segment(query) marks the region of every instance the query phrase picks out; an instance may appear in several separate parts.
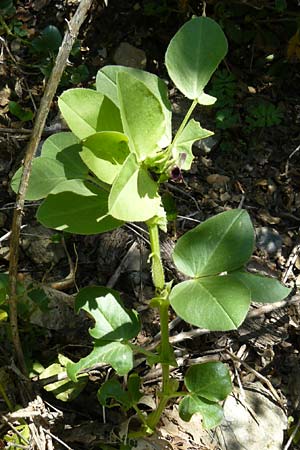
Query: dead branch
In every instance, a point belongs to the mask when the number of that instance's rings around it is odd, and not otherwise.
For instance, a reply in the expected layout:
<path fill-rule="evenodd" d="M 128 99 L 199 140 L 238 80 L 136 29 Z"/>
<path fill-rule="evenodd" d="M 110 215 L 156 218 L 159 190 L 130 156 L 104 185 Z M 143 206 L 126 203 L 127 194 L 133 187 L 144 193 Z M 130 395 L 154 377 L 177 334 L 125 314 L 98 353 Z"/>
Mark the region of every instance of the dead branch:
<path fill-rule="evenodd" d="M 16 202 L 13 218 L 11 239 L 10 243 L 9 284 L 10 298 L 9 302 L 10 318 L 10 323 L 13 343 L 19 366 L 23 373 L 26 374 L 26 368 L 21 344 L 19 335 L 17 311 L 17 294 L 16 290 L 19 253 L 19 243 L 20 231 L 25 200 L 33 160 L 39 144 L 51 104 L 67 62 L 69 55 L 82 24 L 83 23 L 92 4 L 93 0 L 81 0 L 77 9 L 74 15 L 70 21 L 61 46 L 58 53 L 55 64 L 50 77 L 47 83 L 37 114 L 30 140 L 27 148 L 24 163 L 24 167 Z"/>

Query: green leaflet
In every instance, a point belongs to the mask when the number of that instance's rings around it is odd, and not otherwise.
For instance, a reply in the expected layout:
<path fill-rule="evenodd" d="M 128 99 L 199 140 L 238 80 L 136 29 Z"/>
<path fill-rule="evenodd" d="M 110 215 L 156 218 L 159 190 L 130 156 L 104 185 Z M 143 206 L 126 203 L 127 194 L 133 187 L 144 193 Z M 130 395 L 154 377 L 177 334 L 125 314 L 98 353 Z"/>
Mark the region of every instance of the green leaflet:
<path fill-rule="evenodd" d="M 173 259 L 178 269 L 190 277 L 199 277 L 232 271 L 240 268 L 248 261 L 252 253 L 254 245 L 254 229 L 248 214 L 245 210 L 236 209 L 227 211 L 210 218 L 190 231 L 186 233 L 178 240 L 173 253 Z"/>
<path fill-rule="evenodd" d="M 118 108 L 107 98 L 100 93 L 90 89 L 77 88 L 67 90 L 59 97 L 58 104 L 62 114 L 72 132 L 80 139 L 84 139 L 93 134 L 99 131 L 123 131 Z"/>
<path fill-rule="evenodd" d="M 225 331 L 235 329 L 242 323 L 246 316 L 250 305 L 250 292 L 244 284 L 227 276 L 213 276 L 185 281 L 178 284 L 173 287 L 169 299 L 171 304 L 177 315 L 190 324 L 213 331 Z"/>
<path fill-rule="evenodd" d="M 117 82 L 118 96 L 121 116 L 124 132 L 129 137 L 129 145 L 131 152 L 135 153 L 138 161 L 142 161 L 148 156 L 154 155 L 159 148 L 159 143 L 165 133 L 165 126 L 164 115 L 161 104 L 154 94 L 148 88 L 143 82 L 125 71 L 117 74 Z"/>
<path fill-rule="evenodd" d="M 110 214 L 117 219 L 125 221 L 145 221 L 157 215 L 160 215 L 160 197 L 158 194 L 158 186 L 143 167 L 138 164 L 135 154 L 131 153 L 127 158 L 122 168 L 122 170 L 116 178 L 112 186 L 108 202 Z"/>
<path fill-rule="evenodd" d="M 182 26 L 170 42 L 166 54 L 166 64 L 168 72 L 172 80 L 185 96 L 190 99 L 199 99 L 199 103 L 207 102 L 207 97 L 203 98 L 203 90 L 212 75 L 227 52 L 227 40 L 222 30 L 218 24 L 210 18 L 204 17 L 200 17 L 192 19 Z"/>
<path fill-rule="evenodd" d="M 117 175 L 120 173 L 122 166 L 129 153 L 128 142 L 128 138 L 123 133 L 117 132 L 111 132 L 104 131 L 92 135 L 83 141 L 83 147 L 80 156 L 88 168 L 102 181 L 108 184 L 112 184 Z"/>
<path fill-rule="evenodd" d="M 168 91 L 166 83 L 154 74 L 144 71 L 128 67 L 120 66 L 111 66 L 107 65 L 97 72 L 96 83 L 97 90 L 109 98 L 118 108 L 120 104 L 119 101 L 117 87 L 117 77 L 118 73 L 123 72 L 130 74 L 145 84 L 160 103 L 164 117 L 164 124 L 165 130 L 164 134 L 158 143 L 159 147 L 164 148 L 170 144 L 172 136 L 171 123 L 171 119 L 172 115 L 170 102 L 168 98 Z"/>

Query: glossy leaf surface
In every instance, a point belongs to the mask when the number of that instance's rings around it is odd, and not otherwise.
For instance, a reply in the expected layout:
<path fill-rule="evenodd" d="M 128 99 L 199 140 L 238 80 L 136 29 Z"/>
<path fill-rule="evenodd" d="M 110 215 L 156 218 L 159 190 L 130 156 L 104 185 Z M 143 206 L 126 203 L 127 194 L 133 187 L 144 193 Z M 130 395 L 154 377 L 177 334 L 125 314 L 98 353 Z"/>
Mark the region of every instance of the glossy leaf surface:
<path fill-rule="evenodd" d="M 173 287 L 170 296 L 170 302 L 177 315 L 190 324 L 213 331 L 224 331 L 236 329 L 244 320 L 248 311 L 250 304 L 250 293 L 247 287 L 242 283 L 227 276 L 214 276 L 195 279 L 182 282 Z"/>
<path fill-rule="evenodd" d="M 185 274 L 191 277 L 198 277 L 216 274 L 226 271 L 232 271 L 240 268 L 248 261 L 252 253 L 254 245 L 254 229 L 248 214 L 245 210 L 236 209 L 224 212 L 209 219 L 186 233 L 178 240 L 173 253 L 173 259 L 178 269 Z"/>
<path fill-rule="evenodd" d="M 139 165 L 134 154 L 130 154 L 123 165 L 122 170 L 113 183 L 109 198 L 109 211 L 112 216 L 120 220 L 127 221 L 145 221 L 159 214 L 160 204 L 160 198 L 158 194 L 158 185 L 153 180 L 145 169 Z"/>
<path fill-rule="evenodd" d="M 227 40 L 222 30 L 218 24 L 210 18 L 204 17 L 200 17 L 192 19 L 182 26 L 170 42 L 166 54 L 166 64 L 168 72 L 172 80 L 182 93 L 190 99 L 200 99 L 204 88 L 212 75 L 227 52 Z"/>
<path fill-rule="evenodd" d="M 119 132 L 109 132 L 103 131 L 90 136 L 84 140 L 82 149 L 80 156 L 86 165 L 99 179 L 108 184 L 112 184 L 114 180 L 119 173 L 123 164 L 129 153 L 128 142 L 128 138 L 123 134 Z"/>

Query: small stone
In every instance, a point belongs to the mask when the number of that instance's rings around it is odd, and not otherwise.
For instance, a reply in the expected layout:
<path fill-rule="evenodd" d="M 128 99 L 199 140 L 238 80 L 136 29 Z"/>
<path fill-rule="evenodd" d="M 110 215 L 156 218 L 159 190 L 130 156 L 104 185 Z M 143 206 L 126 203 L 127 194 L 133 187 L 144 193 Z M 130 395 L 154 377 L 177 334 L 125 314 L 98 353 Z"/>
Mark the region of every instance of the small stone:
<path fill-rule="evenodd" d="M 135 47 L 130 44 L 126 42 L 122 42 L 116 50 L 114 54 L 113 59 L 116 64 L 139 69 L 144 69 L 146 66 L 147 59 L 144 51 Z"/>
<path fill-rule="evenodd" d="M 47 229 L 42 226 L 38 225 L 39 226 L 27 226 L 24 232 L 21 237 L 21 246 L 27 256 L 29 256 L 34 263 L 38 265 L 47 265 L 52 263 L 56 263 L 65 257 L 65 252 L 61 244 L 57 244 L 53 242 L 52 237 L 55 233 L 54 231 Z"/>
<path fill-rule="evenodd" d="M 220 140 L 220 137 L 213 135 L 201 140 L 197 141 L 194 145 L 201 150 L 202 150 L 206 153 L 208 153 L 210 152 L 216 147 Z"/>
<path fill-rule="evenodd" d="M 279 234 L 276 230 L 268 228 L 269 227 L 260 227 L 256 229 L 256 241 L 257 247 L 261 249 L 266 251 L 269 254 L 274 254 L 280 250 L 282 246 L 282 240 Z"/>
<path fill-rule="evenodd" d="M 206 179 L 206 180 L 209 184 L 222 186 L 223 185 L 224 185 L 230 181 L 230 179 L 228 176 L 217 174 L 210 174 Z"/>
<path fill-rule="evenodd" d="M 231 199 L 231 195 L 227 192 L 224 193 L 220 195 L 220 200 L 223 202 L 225 202 Z"/>

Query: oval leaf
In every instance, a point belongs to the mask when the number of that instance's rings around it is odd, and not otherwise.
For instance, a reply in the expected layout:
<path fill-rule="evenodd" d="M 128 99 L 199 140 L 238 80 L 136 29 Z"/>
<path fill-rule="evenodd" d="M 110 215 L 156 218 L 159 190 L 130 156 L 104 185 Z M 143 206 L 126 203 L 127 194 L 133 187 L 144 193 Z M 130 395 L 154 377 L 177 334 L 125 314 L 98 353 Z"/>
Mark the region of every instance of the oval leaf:
<path fill-rule="evenodd" d="M 262 303 L 272 303 L 280 301 L 287 297 L 290 293 L 291 289 L 284 286 L 276 279 L 264 276 L 253 274 L 243 271 L 237 271 L 230 274 L 230 276 L 237 280 L 241 282 L 249 289 L 251 296 L 251 300 Z"/>
<path fill-rule="evenodd" d="M 168 96 L 168 91 L 166 83 L 154 74 L 141 70 L 129 67 L 119 66 L 106 66 L 97 72 L 96 83 L 97 90 L 106 96 L 119 108 L 119 101 L 117 87 L 117 74 L 120 72 L 126 72 L 132 75 L 139 80 L 144 83 L 157 99 L 160 102 L 164 116 L 165 128 L 165 132 L 158 145 L 162 148 L 167 147 L 170 143 L 172 138 L 171 119 L 172 118 L 171 105 Z"/>
<path fill-rule="evenodd" d="M 38 157 L 33 160 L 31 174 L 26 195 L 26 200 L 38 200 L 47 196 L 58 184 L 67 179 L 64 167 L 61 163 L 53 159 L 42 157 Z M 19 186 L 23 171 L 23 167 L 20 167 L 12 178 L 11 186 L 14 192 L 18 192 Z"/>
<path fill-rule="evenodd" d="M 185 234 L 178 240 L 173 253 L 173 257 L 175 264 L 180 271 L 191 277 L 198 277 L 217 274 L 226 271 L 232 271 L 240 268 L 248 261 L 252 253 L 254 246 L 254 230 L 248 214 L 245 210 L 238 209 L 225 212 L 212 217 Z"/>
<path fill-rule="evenodd" d="M 91 89 L 76 88 L 65 91 L 59 98 L 58 103 L 60 110 L 70 129 L 78 138 L 83 139 L 99 131 L 123 131 L 118 108 L 107 98 L 106 98 L 100 93 Z"/>
<path fill-rule="evenodd" d="M 154 94 L 150 91 L 146 85 L 135 77 L 126 72 L 119 72 L 117 76 L 117 85 L 121 116 L 124 132 L 129 138 L 129 145 L 132 152 L 136 154 L 138 161 L 144 160 L 147 156 L 154 155 L 159 148 L 159 143 L 165 133 L 164 115 L 162 110 L 162 106 Z"/>
<path fill-rule="evenodd" d="M 129 221 L 145 221 L 155 216 L 160 214 L 160 198 L 158 194 L 158 185 L 155 183 L 146 170 L 138 165 L 135 155 L 131 153 L 126 160 L 120 173 L 114 181 L 109 197 L 109 211 L 112 216 L 120 220 Z"/>
<path fill-rule="evenodd" d="M 244 321 L 250 305 L 250 292 L 242 283 L 227 276 L 219 276 L 217 277 L 208 277 L 201 279 L 185 281 L 172 288 L 170 295 L 170 302 L 177 315 L 190 324 L 213 331 L 224 331 L 236 329 Z"/>
<path fill-rule="evenodd" d="M 89 286 L 80 290 L 76 297 L 75 304 L 76 311 L 81 308 L 88 312 L 95 319 L 95 327 L 89 330 L 90 335 L 96 339 L 109 340 L 127 340 L 131 339 L 137 335 L 139 331 L 139 321 L 135 312 L 125 309 L 117 292 L 108 288 L 97 286 Z"/>
<path fill-rule="evenodd" d="M 210 401 L 218 402 L 224 400 L 229 395 L 232 390 L 231 378 L 227 367 L 222 363 L 217 361 L 213 361 L 202 364 L 192 365 L 187 371 L 184 380 L 185 385 L 190 393 L 194 393 Z"/>
<path fill-rule="evenodd" d="M 186 421 L 190 420 L 193 414 L 200 413 L 202 417 L 203 425 L 203 429 L 209 429 L 213 428 L 217 426 L 222 422 L 223 416 L 223 411 L 220 405 L 215 403 L 199 397 L 195 395 L 188 395 L 182 399 L 179 405 L 179 414 L 181 418 Z"/>
<path fill-rule="evenodd" d="M 64 166 L 65 174 L 68 179 L 75 179 L 86 178 L 88 174 L 88 169 L 80 157 L 79 153 L 82 149 L 80 141 L 73 133 L 67 132 L 62 132 L 60 133 L 55 133 L 45 140 L 41 152 L 41 156 L 56 160 Z"/>
<path fill-rule="evenodd" d="M 37 218 L 44 226 L 72 233 L 87 235 L 100 233 L 114 229 L 122 225 L 122 223 L 109 215 L 107 206 L 108 202 L 108 194 L 94 187 L 87 188 L 86 184 L 80 183 L 77 192 L 67 191 L 67 185 L 63 187 L 64 191 L 54 194 L 50 194 L 40 206 L 37 213 Z M 70 180 L 70 189 L 74 188 L 74 180 Z"/>
<path fill-rule="evenodd" d="M 211 76 L 227 52 L 228 47 L 226 38 L 222 30 L 218 24 L 210 18 L 204 17 L 199 17 L 192 19 L 180 28 L 169 44 L 166 54 L 166 66 L 171 79 L 183 94 L 190 99 L 197 99 L 201 100 L 203 91 Z"/>
<path fill-rule="evenodd" d="M 81 158 L 90 170 L 102 181 L 108 184 L 112 184 L 114 180 L 119 173 L 123 164 L 129 153 L 128 143 L 128 139 L 124 134 L 117 132 L 102 132 L 89 136 L 83 143 L 83 148 L 80 154 Z"/>

